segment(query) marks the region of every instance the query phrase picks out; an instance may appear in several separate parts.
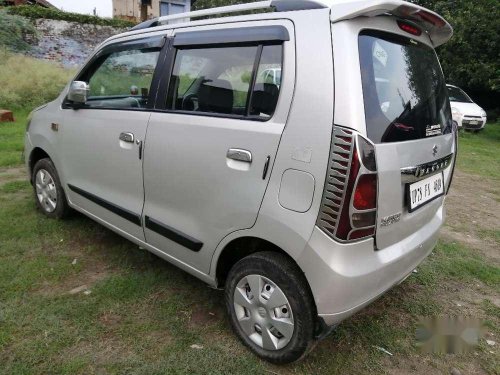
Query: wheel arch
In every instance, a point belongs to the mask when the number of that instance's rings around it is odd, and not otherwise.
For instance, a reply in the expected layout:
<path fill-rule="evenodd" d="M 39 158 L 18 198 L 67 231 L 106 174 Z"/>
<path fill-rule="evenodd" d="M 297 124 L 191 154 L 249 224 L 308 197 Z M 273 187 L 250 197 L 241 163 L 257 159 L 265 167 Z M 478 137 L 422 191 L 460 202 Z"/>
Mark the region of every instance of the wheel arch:
<path fill-rule="evenodd" d="M 225 283 L 227 275 L 234 264 L 245 257 L 254 253 L 265 251 L 270 251 L 282 254 L 288 258 L 303 274 L 303 271 L 292 256 L 279 246 L 270 241 L 256 236 L 247 235 L 232 239 L 231 241 L 225 244 L 214 263 L 215 263 L 215 282 L 218 287 L 222 287 Z"/>
<path fill-rule="evenodd" d="M 39 147 L 34 147 L 31 151 L 28 159 L 28 163 L 30 180 L 32 183 L 32 175 L 35 164 L 40 160 L 46 158 L 52 159 L 50 156 L 43 148 Z"/>

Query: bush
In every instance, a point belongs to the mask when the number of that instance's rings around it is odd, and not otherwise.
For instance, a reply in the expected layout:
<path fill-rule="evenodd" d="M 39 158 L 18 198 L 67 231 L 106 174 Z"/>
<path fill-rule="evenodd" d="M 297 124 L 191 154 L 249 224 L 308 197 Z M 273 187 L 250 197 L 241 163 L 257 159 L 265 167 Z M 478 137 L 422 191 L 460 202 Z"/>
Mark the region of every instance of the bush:
<path fill-rule="evenodd" d="M 8 13 L 14 15 L 18 15 L 32 19 L 47 19 L 62 20 L 72 22 L 76 22 L 84 24 L 91 24 L 121 28 L 128 28 L 134 26 L 135 23 L 125 20 L 106 18 L 102 18 L 94 16 L 75 13 L 66 12 L 56 9 L 37 6 L 21 5 L 23 6 L 9 7 L 6 8 Z"/>
<path fill-rule="evenodd" d="M 0 8 L 0 47 L 4 46 L 13 51 L 23 51 L 27 50 L 31 47 L 26 41 L 27 38 L 35 39 L 37 35 L 37 31 L 29 19 L 21 16 L 9 14 L 4 10 Z"/>
<path fill-rule="evenodd" d="M 53 63 L 38 60 L 18 54 L 11 53 L 4 49 L 0 51 L 0 108 L 5 109 L 33 108 L 55 99 L 73 75 L 74 71 L 62 68 Z"/>
<path fill-rule="evenodd" d="M 487 110 L 488 122 L 492 123 L 493 122 L 498 122 L 498 121 L 500 118 L 500 108 L 494 108 L 496 109 Z"/>

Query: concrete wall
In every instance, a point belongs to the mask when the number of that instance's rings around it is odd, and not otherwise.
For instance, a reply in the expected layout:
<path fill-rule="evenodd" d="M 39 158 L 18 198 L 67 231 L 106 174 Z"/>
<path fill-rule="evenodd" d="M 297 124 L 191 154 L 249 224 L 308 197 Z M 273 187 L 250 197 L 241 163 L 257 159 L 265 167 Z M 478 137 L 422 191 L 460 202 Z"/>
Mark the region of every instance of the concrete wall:
<path fill-rule="evenodd" d="M 85 24 L 56 20 L 40 19 L 35 21 L 35 25 L 39 33 L 38 40 L 34 40 L 28 41 L 34 46 L 28 54 L 36 58 L 49 60 L 60 64 L 66 67 L 76 67 L 81 65 L 85 60 L 100 43 L 109 37 L 125 31 L 125 29 L 119 29 L 107 26 Z"/>

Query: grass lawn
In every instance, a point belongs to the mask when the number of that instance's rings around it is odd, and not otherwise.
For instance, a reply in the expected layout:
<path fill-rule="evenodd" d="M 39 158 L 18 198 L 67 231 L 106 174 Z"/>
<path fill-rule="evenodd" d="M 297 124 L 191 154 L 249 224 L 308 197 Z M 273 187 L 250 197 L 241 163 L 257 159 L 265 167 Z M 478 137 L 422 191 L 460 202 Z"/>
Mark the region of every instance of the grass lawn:
<path fill-rule="evenodd" d="M 5 167 L 19 165 L 21 162 L 21 156 L 23 148 L 24 134 L 26 128 L 27 118 L 29 111 L 25 110 L 26 111 L 15 111 L 15 122 L 8 122 L 0 123 L 0 167 Z"/>
<path fill-rule="evenodd" d="M 0 374 L 305 374 L 440 373 L 449 373 L 452 366 L 460 369 L 464 374 L 480 371 L 493 374 L 500 372 L 500 309 L 495 300 L 500 293 L 500 269 L 497 263 L 459 241 L 443 239 L 433 253 L 411 277 L 363 311 L 343 323 L 332 336 L 319 343 L 313 352 L 302 362 L 282 367 L 273 366 L 259 360 L 242 346 L 231 331 L 223 304 L 223 293 L 209 288 L 201 282 L 81 215 L 76 214 L 68 221 L 48 220 L 35 210 L 31 187 L 18 169 L 0 168 Z M 415 342 L 415 331 L 419 317 L 439 314 L 473 316 L 485 320 L 489 333 L 498 344 L 493 348 L 484 341 L 471 353 L 456 355 L 420 354 Z M 487 172 L 500 161 L 498 124 L 483 133 L 462 135 L 459 168 L 497 181 L 499 171 Z M 17 123 L 0 125 L 0 167 L 19 166 L 26 113 L 16 113 Z M 485 230 L 483 235 L 498 239 L 498 233 Z M 393 356 L 381 352 L 377 347 L 387 349 Z"/>
<path fill-rule="evenodd" d="M 458 165 L 459 169 L 469 173 L 476 174 L 499 181 L 500 179 L 500 159 L 499 155 L 500 135 L 500 123 L 494 124 L 487 124 L 484 130 L 476 134 L 476 133 L 461 131 L 459 135 L 459 152 Z"/>

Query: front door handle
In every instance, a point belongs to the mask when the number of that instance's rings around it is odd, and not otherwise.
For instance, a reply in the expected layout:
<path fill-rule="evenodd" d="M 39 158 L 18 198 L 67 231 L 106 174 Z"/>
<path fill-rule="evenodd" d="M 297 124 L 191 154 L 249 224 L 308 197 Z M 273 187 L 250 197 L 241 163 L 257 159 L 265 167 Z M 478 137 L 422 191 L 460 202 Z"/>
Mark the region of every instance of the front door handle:
<path fill-rule="evenodd" d="M 119 140 L 125 142 L 130 143 L 134 143 L 134 134 L 129 132 L 122 132 L 119 137 Z"/>
<path fill-rule="evenodd" d="M 251 152 L 246 150 L 234 148 L 232 148 L 227 151 L 227 158 L 230 159 L 243 162 L 251 163 L 252 161 L 252 156 Z"/>

